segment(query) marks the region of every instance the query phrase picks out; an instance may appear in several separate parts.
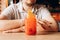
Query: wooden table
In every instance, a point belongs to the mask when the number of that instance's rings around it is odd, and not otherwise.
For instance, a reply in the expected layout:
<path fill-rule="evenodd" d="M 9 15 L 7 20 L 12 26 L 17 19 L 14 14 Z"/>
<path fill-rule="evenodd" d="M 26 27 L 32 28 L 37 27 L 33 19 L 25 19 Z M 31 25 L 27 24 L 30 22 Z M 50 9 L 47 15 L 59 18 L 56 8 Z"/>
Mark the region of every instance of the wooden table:
<path fill-rule="evenodd" d="M 29 36 L 24 33 L 0 33 L 0 40 L 60 40 L 60 32 L 56 32 L 58 33 L 53 33 L 42 35 L 34 35 L 36 36 L 32 35 Z"/>

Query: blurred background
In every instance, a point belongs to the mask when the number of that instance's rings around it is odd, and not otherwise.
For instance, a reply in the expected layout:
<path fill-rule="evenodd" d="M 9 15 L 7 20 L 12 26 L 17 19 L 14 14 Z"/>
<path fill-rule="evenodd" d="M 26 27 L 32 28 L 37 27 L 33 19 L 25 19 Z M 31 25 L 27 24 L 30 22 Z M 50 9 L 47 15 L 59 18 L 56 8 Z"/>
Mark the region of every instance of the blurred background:
<path fill-rule="evenodd" d="M 47 7 L 51 14 L 54 18 L 56 21 L 60 22 L 60 0 L 37 0 L 36 4 L 41 4 L 39 5 Z M 0 13 L 7 7 L 12 4 L 15 4 L 19 2 L 20 1 L 22 0 L 0 0 Z"/>

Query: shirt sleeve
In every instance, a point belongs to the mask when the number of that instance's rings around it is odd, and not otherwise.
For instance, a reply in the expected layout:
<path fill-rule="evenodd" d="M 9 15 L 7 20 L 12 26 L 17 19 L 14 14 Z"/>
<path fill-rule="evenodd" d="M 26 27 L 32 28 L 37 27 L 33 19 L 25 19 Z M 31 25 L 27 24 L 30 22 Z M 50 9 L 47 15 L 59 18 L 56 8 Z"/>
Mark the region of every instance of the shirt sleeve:
<path fill-rule="evenodd" d="M 48 19 L 52 18 L 51 14 L 50 13 L 47 8 L 41 8 L 40 10 L 39 8 L 38 18 L 41 19 L 39 18 L 47 20 Z"/>
<path fill-rule="evenodd" d="M 11 15 L 13 12 L 13 7 L 14 5 L 13 4 L 9 6 L 3 11 L 2 11 L 1 15 L 5 16 L 9 19 L 11 19 Z"/>

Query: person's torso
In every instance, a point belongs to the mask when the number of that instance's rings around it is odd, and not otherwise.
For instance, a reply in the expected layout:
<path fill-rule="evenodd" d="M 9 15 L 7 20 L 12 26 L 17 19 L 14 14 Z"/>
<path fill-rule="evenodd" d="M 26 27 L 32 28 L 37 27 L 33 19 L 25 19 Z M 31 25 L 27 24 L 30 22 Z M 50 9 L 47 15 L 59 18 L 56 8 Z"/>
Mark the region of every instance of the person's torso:
<path fill-rule="evenodd" d="M 17 3 L 19 4 L 14 4 L 14 9 L 13 7 L 14 11 L 12 16 L 14 17 L 11 19 L 25 19 L 27 16 L 27 12 L 23 10 L 23 7 L 21 2 Z M 33 9 L 32 7 L 32 11 L 36 16 L 37 19 L 38 17 L 38 11 L 39 13 L 41 8 L 38 8 L 38 5 L 34 5 Z M 41 19 L 41 15 L 39 15 L 40 17 Z"/>

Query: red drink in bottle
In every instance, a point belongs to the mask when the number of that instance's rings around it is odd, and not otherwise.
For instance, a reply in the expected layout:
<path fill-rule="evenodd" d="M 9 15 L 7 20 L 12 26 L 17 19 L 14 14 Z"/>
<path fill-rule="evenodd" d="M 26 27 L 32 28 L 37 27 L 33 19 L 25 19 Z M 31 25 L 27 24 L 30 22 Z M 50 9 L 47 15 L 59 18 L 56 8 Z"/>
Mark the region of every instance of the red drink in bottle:
<path fill-rule="evenodd" d="M 29 10 L 27 16 L 26 20 L 25 21 L 25 33 L 29 35 L 35 35 L 36 33 L 36 18 L 34 14 L 33 15 L 32 11 Z"/>

